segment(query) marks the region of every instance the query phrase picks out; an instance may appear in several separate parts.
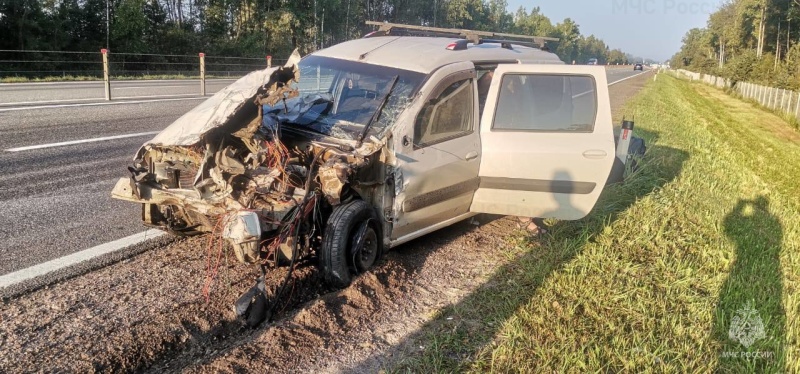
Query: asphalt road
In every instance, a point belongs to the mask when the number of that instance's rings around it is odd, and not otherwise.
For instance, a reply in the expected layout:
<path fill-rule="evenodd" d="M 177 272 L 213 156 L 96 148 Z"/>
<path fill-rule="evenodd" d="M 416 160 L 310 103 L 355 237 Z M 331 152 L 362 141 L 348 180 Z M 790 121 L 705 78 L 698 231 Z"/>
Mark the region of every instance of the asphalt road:
<path fill-rule="evenodd" d="M 199 97 L 154 99 L 145 98 L 134 101 L 105 103 L 101 101 L 77 100 L 75 104 L 29 103 L 33 101 L 65 100 L 102 97 L 102 84 L 99 96 L 97 84 L 76 83 L 0 85 L 0 215 L 0 276 L 143 231 L 138 205 L 110 199 L 110 192 L 117 179 L 126 175 L 134 153 L 142 143 L 202 101 Z M 127 87 L 134 95 L 149 96 L 168 94 L 166 85 L 180 86 L 187 93 L 196 82 L 153 81 L 122 82 L 117 88 Z M 131 134 L 142 134 L 124 138 L 56 146 L 13 152 L 8 149 Z M 609 84 L 639 73 L 629 69 L 610 69 L 607 73 Z M 223 82 L 215 82 L 217 90 L 223 87 Z"/>

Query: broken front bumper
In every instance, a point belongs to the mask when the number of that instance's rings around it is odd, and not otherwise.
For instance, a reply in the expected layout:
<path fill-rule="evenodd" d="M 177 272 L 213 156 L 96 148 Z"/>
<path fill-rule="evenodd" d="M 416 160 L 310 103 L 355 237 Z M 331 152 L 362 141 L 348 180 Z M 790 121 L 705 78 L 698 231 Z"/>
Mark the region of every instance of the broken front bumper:
<path fill-rule="evenodd" d="M 145 204 L 166 205 L 173 205 L 188 208 L 198 213 L 206 215 L 221 215 L 226 213 L 226 209 L 210 204 L 203 200 L 199 193 L 195 190 L 173 189 L 167 190 L 156 188 L 136 181 L 131 177 L 119 179 L 112 191 L 112 197 L 117 199 Z M 242 209 L 241 206 L 234 210 Z"/>

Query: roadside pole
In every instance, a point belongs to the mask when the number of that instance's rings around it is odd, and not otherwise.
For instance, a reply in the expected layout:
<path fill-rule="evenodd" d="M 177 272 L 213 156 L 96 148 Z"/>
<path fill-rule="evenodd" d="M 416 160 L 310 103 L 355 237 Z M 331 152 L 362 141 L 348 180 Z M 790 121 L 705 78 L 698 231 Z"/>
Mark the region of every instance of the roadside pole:
<path fill-rule="evenodd" d="M 770 87 L 769 86 L 768 92 L 769 90 L 769 95 L 767 101 L 767 108 L 772 109 L 772 106 L 774 94 L 774 88 Z"/>
<path fill-rule="evenodd" d="M 788 91 L 789 96 L 787 97 L 789 98 L 785 98 L 785 103 L 786 104 L 782 105 L 782 109 L 785 113 L 789 114 L 790 113 L 790 109 L 793 93 L 793 91 Z"/>
<path fill-rule="evenodd" d="M 109 74 L 108 49 L 101 49 L 103 64 L 104 86 L 105 92 L 105 98 L 107 101 L 111 101 L 111 96 L 110 83 Z"/>
<path fill-rule="evenodd" d="M 206 73 L 205 64 L 205 54 L 203 53 L 199 53 L 200 70 L 200 74 L 201 96 L 205 96 L 206 94 L 206 84 L 205 71 Z"/>
<path fill-rule="evenodd" d="M 795 110 L 795 114 L 798 120 L 800 120 L 800 92 L 798 92 L 798 97 L 796 106 Z"/>
<path fill-rule="evenodd" d="M 769 87 L 765 86 L 764 87 L 765 94 L 764 97 L 764 102 L 763 106 L 765 107 L 769 107 L 770 100 L 771 96 L 771 90 Z"/>
<path fill-rule="evenodd" d="M 266 56 L 267 68 L 271 68 L 272 66 L 272 56 L 270 55 L 268 55 Z"/>

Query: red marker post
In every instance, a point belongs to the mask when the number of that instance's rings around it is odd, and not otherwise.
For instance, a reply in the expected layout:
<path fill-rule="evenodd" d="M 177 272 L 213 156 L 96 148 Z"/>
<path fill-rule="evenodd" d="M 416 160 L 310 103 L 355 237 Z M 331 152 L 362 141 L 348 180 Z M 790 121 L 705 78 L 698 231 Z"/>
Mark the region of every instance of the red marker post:
<path fill-rule="evenodd" d="M 200 74 L 201 92 L 201 96 L 205 96 L 206 94 L 206 86 L 205 71 L 206 73 L 205 64 L 205 54 L 203 53 L 199 53 L 200 67 Z"/>
<path fill-rule="evenodd" d="M 111 100 L 110 82 L 108 54 L 108 49 L 101 49 L 103 65 L 104 84 L 105 88 L 105 97 L 107 101 Z"/>
<path fill-rule="evenodd" d="M 266 58 L 267 64 L 267 68 L 271 68 L 272 66 L 272 57 L 271 55 L 267 55 Z"/>

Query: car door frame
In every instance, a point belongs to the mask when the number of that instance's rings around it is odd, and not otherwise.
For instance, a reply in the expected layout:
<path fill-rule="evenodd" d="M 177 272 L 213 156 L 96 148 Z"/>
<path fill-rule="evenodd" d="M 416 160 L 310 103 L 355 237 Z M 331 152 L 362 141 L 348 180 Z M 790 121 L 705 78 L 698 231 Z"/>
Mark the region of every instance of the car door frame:
<path fill-rule="evenodd" d="M 478 170 L 480 165 L 480 134 L 475 66 L 470 62 L 459 62 L 444 66 L 431 73 L 418 94 L 418 98 L 397 122 L 399 126 L 394 129 L 394 147 L 397 164 L 394 170 L 395 197 L 392 212 L 393 221 L 390 239 L 392 246 L 396 246 L 474 215 L 469 212 L 473 193 L 479 186 Z M 423 146 L 413 143 L 416 120 L 430 99 L 438 98 L 449 86 L 463 79 L 471 79 L 472 103 L 472 130 L 469 134 Z M 444 184 L 436 184 L 432 187 L 418 188 L 420 183 L 428 183 L 448 179 L 435 175 L 434 168 L 440 170 L 449 161 L 452 167 L 463 169 L 456 173 L 456 177 Z M 417 162 L 430 163 L 425 165 Z"/>
<path fill-rule="evenodd" d="M 484 213 L 573 220 L 583 218 L 593 208 L 607 180 L 615 155 L 614 139 L 606 76 L 604 67 L 591 66 L 514 64 L 502 64 L 495 71 L 481 121 L 481 134 L 482 152 L 480 174 L 481 184 L 475 195 L 470 210 L 474 213 Z M 596 110 L 592 131 L 559 131 L 494 129 L 494 125 L 501 82 L 506 75 L 525 75 L 590 76 L 594 81 L 595 102 Z M 580 95 L 573 95 L 573 100 Z"/>

